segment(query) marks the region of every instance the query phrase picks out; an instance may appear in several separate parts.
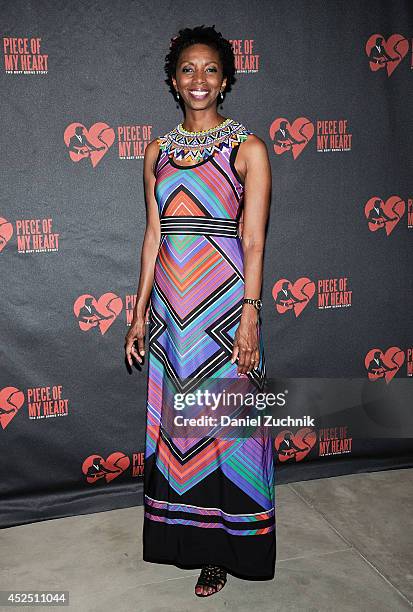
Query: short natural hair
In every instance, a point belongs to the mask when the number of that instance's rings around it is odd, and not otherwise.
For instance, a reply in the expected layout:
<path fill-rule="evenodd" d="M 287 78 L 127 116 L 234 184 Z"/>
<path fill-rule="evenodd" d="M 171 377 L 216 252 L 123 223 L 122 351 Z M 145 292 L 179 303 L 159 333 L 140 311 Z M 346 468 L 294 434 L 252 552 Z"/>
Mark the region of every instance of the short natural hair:
<path fill-rule="evenodd" d="M 171 92 L 175 97 L 175 91 L 172 80 L 172 76 L 176 78 L 176 73 L 177 63 L 181 52 L 186 48 L 194 44 L 205 44 L 217 50 L 222 64 L 223 72 L 223 77 L 227 79 L 226 87 L 224 92 L 230 91 L 232 85 L 236 80 L 235 75 L 236 71 L 235 64 L 235 59 L 231 43 L 215 30 L 215 25 L 209 26 L 200 25 L 193 28 L 186 28 L 179 30 L 178 35 L 172 38 L 170 44 L 169 52 L 165 57 L 165 72 L 167 76 L 166 82 L 169 86 Z"/>

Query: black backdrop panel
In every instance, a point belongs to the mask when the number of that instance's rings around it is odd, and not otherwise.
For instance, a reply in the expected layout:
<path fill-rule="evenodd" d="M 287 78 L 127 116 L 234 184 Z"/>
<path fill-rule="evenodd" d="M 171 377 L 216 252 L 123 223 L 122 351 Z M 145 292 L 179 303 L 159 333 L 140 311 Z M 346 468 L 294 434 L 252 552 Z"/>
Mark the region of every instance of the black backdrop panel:
<path fill-rule="evenodd" d="M 412 343 L 411 333 L 413 202 L 411 175 L 412 127 L 411 123 L 413 4 L 398 0 L 390 2 L 242 1 L 200 3 L 119 1 L 79 2 L 10 0 L 1 4 L 3 34 L 2 69 L 0 249 L 2 276 L 2 364 L 0 386 L 0 433 L 2 449 L 0 527 L 142 503 L 147 367 L 129 373 L 124 360 L 124 342 L 136 292 L 145 215 L 142 169 L 145 145 L 183 120 L 164 82 L 163 66 L 170 39 L 181 28 L 212 24 L 233 42 L 238 68 L 237 81 L 219 111 L 244 123 L 267 144 L 273 173 L 272 201 L 265 256 L 262 317 L 268 377 L 292 379 L 301 390 L 301 409 L 314 410 L 329 384 L 360 381 L 354 412 L 343 420 L 333 391 L 323 427 L 285 427 L 273 445 L 279 483 L 412 465 L 411 405 Z M 380 436 L 365 430 L 356 438 L 357 415 L 382 423 Z M 280 454 L 279 444 L 287 430 L 302 453 Z M 91 145 L 77 152 L 78 127 Z M 391 430 L 396 411 L 400 422 L 397 435 Z"/>

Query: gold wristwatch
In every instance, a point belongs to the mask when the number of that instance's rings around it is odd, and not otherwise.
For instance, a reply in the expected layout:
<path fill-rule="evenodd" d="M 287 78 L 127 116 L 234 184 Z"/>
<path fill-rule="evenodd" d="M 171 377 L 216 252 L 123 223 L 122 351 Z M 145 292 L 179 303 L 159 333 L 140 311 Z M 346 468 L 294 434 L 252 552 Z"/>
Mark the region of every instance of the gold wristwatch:
<path fill-rule="evenodd" d="M 244 298 L 243 301 L 243 303 L 248 303 L 254 305 L 255 308 L 259 311 L 262 307 L 262 302 L 260 299 L 256 299 Z"/>

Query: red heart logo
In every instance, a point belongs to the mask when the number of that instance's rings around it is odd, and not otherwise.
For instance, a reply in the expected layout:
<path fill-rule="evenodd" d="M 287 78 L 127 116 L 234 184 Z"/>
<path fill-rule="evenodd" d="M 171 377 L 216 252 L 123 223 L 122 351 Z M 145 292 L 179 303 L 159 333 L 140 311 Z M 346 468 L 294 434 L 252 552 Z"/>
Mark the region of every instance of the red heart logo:
<path fill-rule="evenodd" d="M 103 479 L 108 483 L 116 478 L 126 470 L 130 464 L 130 460 L 123 452 L 114 452 L 105 460 L 99 455 L 91 455 L 85 460 L 82 466 L 82 471 L 86 476 L 87 483 L 94 483 Z"/>
<path fill-rule="evenodd" d="M 0 423 L 3 429 L 4 430 L 15 416 L 22 406 L 24 402 L 24 393 L 15 387 L 6 387 L 0 390 Z"/>
<path fill-rule="evenodd" d="M 289 310 L 293 310 L 297 318 L 307 305 L 315 293 L 315 283 L 306 277 L 298 278 L 294 283 L 284 278 L 277 281 L 272 290 L 272 294 L 275 301 L 277 312 L 283 314 Z"/>
<path fill-rule="evenodd" d="M 364 209 L 365 215 L 368 221 L 369 230 L 374 232 L 380 229 L 385 229 L 387 236 L 390 234 L 399 222 L 404 214 L 406 207 L 405 201 L 398 196 L 391 196 L 384 202 L 381 198 L 375 197 L 370 198 L 367 202 Z"/>
<path fill-rule="evenodd" d="M 369 58 L 369 63 L 371 71 L 377 71 L 386 67 L 388 77 L 390 77 L 407 53 L 409 49 L 409 43 L 406 38 L 399 34 L 394 34 L 389 37 L 387 42 L 381 34 L 373 34 L 368 40 L 365 47 L 366 54 Z"/>
<path fill-rule="evenodd" d="M 12 223 L 3 218 L 0 217 L 0 253 L 6 245 L 10 240 L 13 234 L 13 227 Z"/>
<path fill-rule="evenodd" d="M 91 126 L 88 131 L 83 124 L 77 123 L 73 123 L 68 126 L 64 133 L 64 141 L 69 150 L 69 156 L 73 162 L 78 162 L 85 158 L 89 158 L 93 167 L 95 167 L 113 144 L 115 139 L 115 132 L 107 123 L 99 122 Z"/>
<path fill-rule="evenodd" d="M 278 454 L 277 456 L 279 461 L 284 462 L 294 457 L 296 462 L 300 461 L 306 457 L 314 446 L 317 439 L 316 431 L 306 427 L 298 430 L 295 434 L 289 430 L 284 430 L 279 433 L 274 440 L 274 444 Z"/>
<path fill-rule="evenodd" d="M 81 331 L 89 331 L 90 329 L 98 326 L 102 335 L 108 330 L 122 310 L 122 301 L 120 297 L 113 293 L 109 292 L 104 294 L 97 300 L 91 294 L 86 294 L 79 296 L 75 302 L 73 307 L 75 315 L 78 320 Z"/>
<path fill-rule="evenodd" d="M 292 124 L 285 118 L 278 118 L 274 120 L 270 127 L 270 137 L 274 142 L 273 146 L 275 153 L 279 155 L 291 150 L 294 160 L 298 157 L 314 135 L 314 125 L 307 117 L 301 117 L 294 120 Z"/>
<path fill-rule="evenodd" d="M 391 381 L 405 361 L 405 352 L 398 347 L 390 347 L 384 354 L 381 349 L 375 348 L 370 350 L 367 354 L 364 361 L 368 374 L 369 380 L 375 381 L 383 378 L 387 384 Z"/>

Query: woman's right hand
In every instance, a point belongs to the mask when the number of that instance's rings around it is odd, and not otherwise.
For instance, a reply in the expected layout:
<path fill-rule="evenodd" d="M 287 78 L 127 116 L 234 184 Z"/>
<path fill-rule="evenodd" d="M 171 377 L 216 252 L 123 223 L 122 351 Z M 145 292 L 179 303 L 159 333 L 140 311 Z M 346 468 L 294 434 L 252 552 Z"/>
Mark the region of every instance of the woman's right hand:
<path fill-rule="evenodd" d="M 145 353 L 145 330 L 146 326 L 144 318 L 140 317 L 133 321 L 129 330 L 125 338 L 125 355 L 130 367 L 132 364 L 132 356 L 142 365 L 143 359 L 142 357 Z M 137 344 L 139 349 L 136 349 L 135 341 Z"/>

